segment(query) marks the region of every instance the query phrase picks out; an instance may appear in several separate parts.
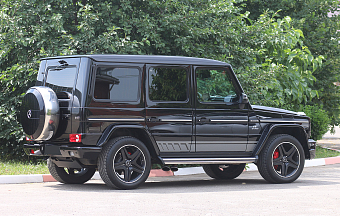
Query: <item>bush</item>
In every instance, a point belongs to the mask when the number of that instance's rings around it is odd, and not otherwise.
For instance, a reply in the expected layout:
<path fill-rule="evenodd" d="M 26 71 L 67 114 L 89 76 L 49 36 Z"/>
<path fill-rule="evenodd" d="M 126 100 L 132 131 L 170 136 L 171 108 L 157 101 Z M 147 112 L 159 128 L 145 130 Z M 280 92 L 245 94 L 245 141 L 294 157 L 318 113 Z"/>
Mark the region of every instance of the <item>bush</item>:
<path fill-rule="evenodd" d="M 311 138 L 315 140 L 320 140 L 325 133 L 330 129 L 329 125 L 331 121 L 331 120 L 328 116 L 328 115 L 327 111 L 323 110 L 323 108 L 316 105 L 313 106 L 307 105 L 301 111 L 305 112 L 305 114 L 311 118 Z"/>

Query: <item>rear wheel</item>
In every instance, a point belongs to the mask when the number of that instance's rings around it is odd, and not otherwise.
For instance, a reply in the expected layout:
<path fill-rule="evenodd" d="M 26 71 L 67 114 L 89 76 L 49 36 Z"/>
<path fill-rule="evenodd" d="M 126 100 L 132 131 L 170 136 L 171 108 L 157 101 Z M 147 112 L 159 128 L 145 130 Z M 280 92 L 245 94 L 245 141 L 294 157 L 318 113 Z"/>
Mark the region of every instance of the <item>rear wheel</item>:
<path fill-rule="evenodd" d="M 264 148 L 260 153 L 258 163 L 257 163 L 259 171 L 262 177 L 269 182 L 274 183 L 287 183 L 295 181 L 301 174 L 304 167 L 305 159 L 304 151 L 302 146 L 299 141 L 295 138 L 289 135 L 285 134 L 275 135 L 270 138 Z"/>
<path fill-rule="evenodd" d="M 68 168 L 59 167 L 49 158 L 47 161 L 48 168 L 50 172 L 51 175 L 58 181 L 62 183 L 69 184 L 82 184 L 86 182 L 92 178 L 96 170 L 95 168 L 84 168 L 80 169 Z"/>
<path fill-rule="evenodd" d="M 216 165 L 212 165 L 208 164 L 210 165 L 202 165 L 204 170 L 208 176 L 209 175 L 211 177 L 216 179 L 227 180 L 233 179 L 237 177 L 244 171 L 245 165 L 246 164 L 238 164 Z"/>
<path fill-rule="evenodd" d="M 141 184 L 145 182 L 149 175 L 151 167 L 151 157 L 148 150 L 144 144 L 139 140 L 135 138 L 131 137 L 120 137 L 112 140 L 106 145 L 103 148 L 98 160 L 98 167 L 100 175 L 103 181 L 110 187 L 122 189 L 130 189 L 137 188 Z"/>

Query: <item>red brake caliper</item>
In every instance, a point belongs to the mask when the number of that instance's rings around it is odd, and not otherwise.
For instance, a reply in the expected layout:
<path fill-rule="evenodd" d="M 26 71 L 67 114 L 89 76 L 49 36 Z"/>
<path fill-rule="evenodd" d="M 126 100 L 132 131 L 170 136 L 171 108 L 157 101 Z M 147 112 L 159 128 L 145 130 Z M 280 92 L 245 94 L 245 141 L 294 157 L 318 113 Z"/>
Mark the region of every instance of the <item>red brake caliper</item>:
<path fill-rule="evenodd" d="M 273 159 L 277 159 L 279 156 L 279 152 L 278 148 L 274 151 L 273 158 Z M 274 167 L 277 171 L 278 168 L 278 165 L 274 165 Z"/>

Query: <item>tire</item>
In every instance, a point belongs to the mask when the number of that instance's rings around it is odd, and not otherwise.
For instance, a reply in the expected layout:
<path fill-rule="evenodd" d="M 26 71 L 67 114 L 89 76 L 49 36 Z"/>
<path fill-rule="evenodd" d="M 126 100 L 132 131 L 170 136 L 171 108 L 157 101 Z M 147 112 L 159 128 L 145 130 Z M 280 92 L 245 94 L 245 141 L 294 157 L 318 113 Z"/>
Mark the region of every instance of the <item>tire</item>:
<path fill-rule="evenodd" d="M 88 168 L 76 169 L 59 167 L 49 158 L 47 161 L 48 168 L 50 172 L 51 175 L 58 181 L 62 183 L 69 184 L 82 184 L 86 182 L 92 178 L 96 170 L 95 168 Z"/>
<path fill-rule="evenodd" d="M 257 163 L 258 169 L 262 177 L 267 181 L 273 183 L 289 183 L 295 181 L 301 174 L 303 170 L 305 162 L 305 158 L 304 151 L 302 146 L 298 140 L 292 136 L 285 134 L 271 136 L 261 152 Z"/>
<path fill-rule="evenodd" d="M 140 185 L 145 182 L 149 175 L 151 167 L 151 157 L 149 152 L 145 145 L 139 140 L 135 138 L 131 137 L 119 137 L 109 141 L 103 148 L 101 153 L 98 159 L 98 168 L 101 178 L 105 182 L 107 186 L 114 188 L 123 189 L 132 189 L 136 188 Z"/>
<path fill-rule="evenodd" d="M 213 164 L 215 165 L 202 165 L 204 170 L 206 174 L 212 178 L 223 180 L 230 180 L 235 178 L 239 176 L 244 170 L 246 164 L 236 164 L 238 165 L 233 164 L 221 165 L 217 165 Z"/>

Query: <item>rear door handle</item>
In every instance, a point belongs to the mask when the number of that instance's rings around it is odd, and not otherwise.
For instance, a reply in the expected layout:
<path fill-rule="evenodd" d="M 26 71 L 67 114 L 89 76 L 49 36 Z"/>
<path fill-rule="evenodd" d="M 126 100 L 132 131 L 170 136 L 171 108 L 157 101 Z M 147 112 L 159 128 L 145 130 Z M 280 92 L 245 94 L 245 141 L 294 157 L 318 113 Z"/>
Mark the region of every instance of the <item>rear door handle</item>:
<path fill-rule="evenodd" d="M 203 117 L 199 119 L 198 118 L 198 122 L 209 122 L 211 120 L 204 117 Z"/>
<path fill-rule="evenodd" d="M 160 120 L 156 117 L 150 117 L 149 119 L 148 117 L 148 122 L 156 122 Z"/>

